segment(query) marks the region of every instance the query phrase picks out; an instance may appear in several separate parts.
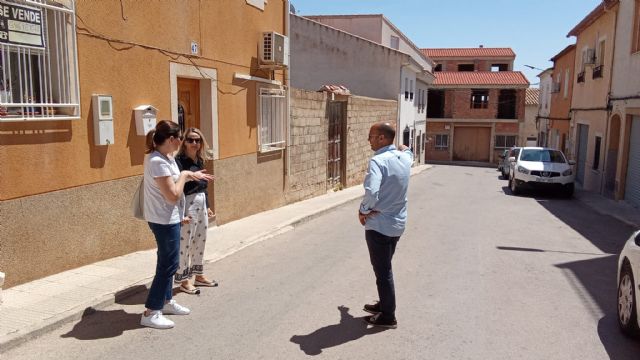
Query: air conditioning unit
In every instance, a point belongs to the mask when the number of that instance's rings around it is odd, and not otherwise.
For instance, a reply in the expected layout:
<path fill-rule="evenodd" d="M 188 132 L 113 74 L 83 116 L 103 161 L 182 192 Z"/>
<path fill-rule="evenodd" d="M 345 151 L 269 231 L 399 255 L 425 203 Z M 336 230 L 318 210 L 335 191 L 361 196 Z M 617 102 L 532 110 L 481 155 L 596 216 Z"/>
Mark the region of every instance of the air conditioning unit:
<path fill-rule="evenodd" d="M 289 38 L 276 32 L 264 32 L 262 35 L 262 40 L 260 44 L 260 59 L 261 67 L 288 67 L 289 63 Z"/>
<path fill-rule="evenodd" d="M 596 60 L 595 49 L 587 49 L 583 54 L 583 63 L 586 65 L 591 65 L 595 64 Z"/>

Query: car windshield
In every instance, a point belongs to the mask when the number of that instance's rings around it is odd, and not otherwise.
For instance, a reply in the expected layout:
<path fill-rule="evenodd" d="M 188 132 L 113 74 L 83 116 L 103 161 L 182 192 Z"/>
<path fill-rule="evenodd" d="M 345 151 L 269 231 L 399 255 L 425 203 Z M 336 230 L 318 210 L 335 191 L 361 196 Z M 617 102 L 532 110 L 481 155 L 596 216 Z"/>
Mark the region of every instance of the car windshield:
<path fill-rule="evenodd" d="M 556 150 L 542 149 L 524 149 L 520 158 L 521 161 L 545 162 L 560 163 L 564 163 L 565 160 L 561 152 Z"/>

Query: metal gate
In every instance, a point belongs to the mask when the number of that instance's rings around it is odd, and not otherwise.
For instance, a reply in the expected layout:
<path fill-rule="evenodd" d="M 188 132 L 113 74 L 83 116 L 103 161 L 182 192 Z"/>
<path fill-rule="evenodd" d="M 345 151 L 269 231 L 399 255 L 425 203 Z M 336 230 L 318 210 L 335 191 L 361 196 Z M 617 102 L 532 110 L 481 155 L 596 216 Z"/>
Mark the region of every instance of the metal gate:
<path fill-rule="evenodd" d="M 630 137 L 630 143 L 628 161 L 627 175 L 625 189 L 625 200 L 637 207 L 640 207 L 640 117 L 634 116 L 632 121 Z"/>
<path fill-rule="evenodd" d="M 344 163 L 342 160 L 344 156 L 343 135 L 346 122 L 346 102 L 330 101 L 328 105 L 329 120 L 328 125 L 328 146 L 327 169 L 327 182 L 328 188 L 332 188 L 338 185 L 344 185 L 344 170 L 343 172 Z"/>
<path fill-rule="evenodd" d="M 578 124 L 577 135 L 577 141 L 578 139 L 576 155 L 577 153 L 577 160 L 576 181 L 582 185 L 584 185 L 584 177 L 587 152 L 589 125 Z"/>

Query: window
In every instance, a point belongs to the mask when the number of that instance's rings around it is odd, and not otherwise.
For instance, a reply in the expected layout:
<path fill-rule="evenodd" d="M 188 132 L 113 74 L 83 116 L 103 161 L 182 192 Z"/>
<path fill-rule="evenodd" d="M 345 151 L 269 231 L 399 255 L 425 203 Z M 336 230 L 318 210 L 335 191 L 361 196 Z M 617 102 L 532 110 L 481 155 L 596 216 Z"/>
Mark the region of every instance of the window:
<path fill-rule="evenodd" d="M 447 134 L 439 134 L 435 135 L 435 150 L 447 150 L 448 148 L 448 139 L 449 135 Z"/>
<path fill-rule="evenodd" d="M 441 72 L 442 70 L 442 66 L 443 68 L 442 64 L 437 64 L 434 68 L 434 72 Z"/>
<path fill-rule="evenodd" d="M 563 90 L 564 92 L 563 97 L 566 99 L 568 96 L 568 90 L 570 74 L 570 70 L 568 69 L 565 70 L 564 85 Z"/>
<path fill-rule="evenodd" d="M 596 135 L 595 142 L 594 156 L 593 163 L 593 167 L 592 165 L 593 170 L 598 170 L 599 166 L 600 156 L 601 144 L 601 140 L 602 138 Z"/>
<path fill-rule="evenodd" d="M 410 85 L 409 89 L 410 93 L 410 100 L 413 100 L 414 98 L 414 85 L 413 80 L 410 80 Z"/>
<path fill-rule="evenodd" d="M 393 49 L 398 50 L 399 48 L 399 39 L 397 36 L 391 35 L 390 36 L 390 47 Z"/>
<path fill-rule="evenodd" d="M 640 0 L 636 0 L 634 6 L 635 4 L 634 17 L 633 40 L 632 47 L 632 53 L 639 52 L 640 50 Z"/>
<path fill-rule="evenodd" d="M 30 1 L 28 6 L 14 3 L 2 3 L 9 11 L 20 10 L 27 14 L 28 20 L 8 20 L 12 27 L 0 31 L 4 36 L 0 38 L 0 121 L 36 120 L 51 119 L 78 119 L 80 114 L 78 75 L 77 70 L 76 28 L 75 5 L 73 0 L 59 0 L 57 5 L 46 5 Z"/>
<path fill-rule="evenodd" d="M 495 138 L 495 144 L 494 148 L 497 149 L 507 149 L 515 146 L 516 144 L 516 140 L 517 136 L 515 135 L 496 135 Z"/>
<path fill-rule="evenodd" d="M 474 64 L 458 64 L 458 71 L 474 71 L 475 69 Z"/>
<path fill-rule="evenodd" d="M 509 69 L 509 65 L 507 64 L 492 64 L 491 67 L 491 71 L 508 71 Z"/>
<path fill-rule="evenodd" d="M 478 109 L 484 109 L 488 108 L 489 95 L 489 91 L 487 90 L 472 90 L 471 101 L 471 108 Z"/>
<path fill-rule="evenodd" d="M 577 83 L 581 83 L 585 82 L 585 72 L 583 69 L 581 72 L 577 74 Z"/>
<path fill-rule="evenodd" d="M 405 77 L 405 80 L 404 85 L 405 83 L 404 96 L 404 97 L 406 101 L 409 97 L 409 83 L 408 78 Z"/>
<path fill-rule="evenodd" d="M 285 90 L 274 88 L 260 88 L 259 93 L 258 126 L 259 133 L 258 142 L 260 152 L 267 152 L 269 151 L 283 149 L 285 144 L 286 112 L 286 94 Z"/>

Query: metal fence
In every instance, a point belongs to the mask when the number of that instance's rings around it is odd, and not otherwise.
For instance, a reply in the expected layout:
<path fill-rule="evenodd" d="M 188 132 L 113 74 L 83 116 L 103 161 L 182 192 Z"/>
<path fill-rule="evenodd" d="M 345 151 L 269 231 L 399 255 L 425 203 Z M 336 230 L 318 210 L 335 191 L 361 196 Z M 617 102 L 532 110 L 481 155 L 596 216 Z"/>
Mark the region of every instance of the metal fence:
<path fill-rule="evenodd" d="M 42 36 L 44 40 L 44 46 L 32 46 L 13 43 L 0 43 L 0 115 L 0 121 L 78 119 L 80 112 L 76 41 L 75 4 L 73 0 L 24 0 L 11 2 L 12 5 L 41 12 Z"/>

